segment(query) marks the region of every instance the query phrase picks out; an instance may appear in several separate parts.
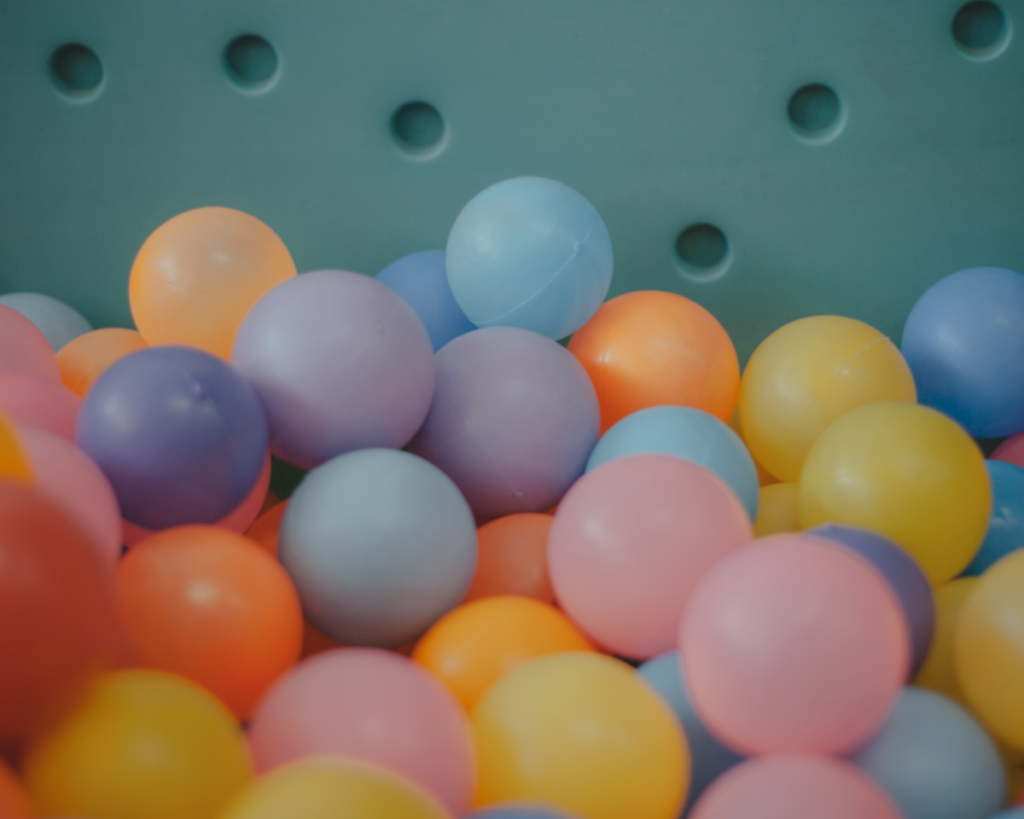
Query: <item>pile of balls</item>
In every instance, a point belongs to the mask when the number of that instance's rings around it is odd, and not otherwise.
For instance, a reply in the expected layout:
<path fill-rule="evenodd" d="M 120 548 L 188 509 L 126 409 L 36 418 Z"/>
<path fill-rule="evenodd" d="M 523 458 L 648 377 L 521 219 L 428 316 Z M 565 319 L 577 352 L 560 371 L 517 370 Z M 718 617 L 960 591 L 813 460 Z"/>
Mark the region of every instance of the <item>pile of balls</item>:
<path fill-rule="evenodd" d="M 1024 776 L 1024 275 L 983 267 L 952 274 L 924 293 L 907 319 L 901 347 L 855 318 L 815 315 L 786 324 L 762 342 L 743 370 L 725 328 L 701 305 L 672 292 L 630 292 L 608 300 L 613 248 L 602 218 L 582 195 L 555 180 L 519 177 L 484 189 L 458 214 L 445 249 L 410 254 L 371 277 L 334 269 L 298 274 L 288 249 L 268 226 L 241 211 L 206 207 L 172 217 L 143 242 L 129 277 L 133 329 L 93 329 L 70 307 L 38 293 L 0 296 L 0 816 L 84 819 L 678 819 L 990 819 L 1020 795 Z M 289 499 L 267 489 L 279 463 L 307 472 Z M 975 439 L 1005 438 L 988 461 Z"/>

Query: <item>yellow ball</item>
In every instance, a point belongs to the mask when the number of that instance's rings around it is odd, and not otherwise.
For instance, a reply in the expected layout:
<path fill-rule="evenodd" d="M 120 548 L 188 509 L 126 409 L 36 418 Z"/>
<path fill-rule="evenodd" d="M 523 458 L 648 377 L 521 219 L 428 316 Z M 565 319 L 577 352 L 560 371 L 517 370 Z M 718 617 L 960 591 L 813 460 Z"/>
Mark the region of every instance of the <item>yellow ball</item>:
<path fill-rule="evenodd" d="M 688 790 L 690 765 L 688 748 L 676 717 L 659 696 L 628 665 L 607 656 L 580 652 L 568 652 L 544 656 L 519 666 L 503 677 L 480 699 L 472 715 L 479 762 L 477 805 L 516 801 L 542 802 L 571 811 L 589 819 L 676 819 Z"/>
<path fill-rule="evenodd" d="M 897 347 L 875 328 L 853 319 L 836 316 L 813 316 L 789 323 L 767 337 L 753 353 L 742 375 L 738 408 L 744 439 L 756 461 L 782 482 L 797 481 L 804 460 L 814 441 L 831 423 L 855 408 L 882 401 L 916 401 L 916 390 L 911 372 Z"/>
<path fill-rule="evenodd" d="M 1024 622 L 1024 552 L 1017 550 L 991 566 L 980 578 L 961 611 L 955 637 L 954 652 L 957 675 L 971 710 L 995 735 L 1014 748 L 1024 751 Z"/>
<path fill-rule="evenodd" d="M 129 302 L 135 325 L 148 345 L 179 344 L 194 346 L 230 361 L 234 339 L 242 322 L 257 301 L 273 287 L 296 275 L 296 267 L 286 246 L 272 229 L 253 216 L 230 208 L 207 207 L 183 212 L 161 225 L 147 238 L 135 258 L 129 281 Z"/>
<path fill-rule="evenodd" d="M 798 483 L 772 483 L 760 488 L 758 508 L 754 528 L 754 537 L 765 537 L 770 535 L 800 531 L 798 512 Z"/>
<path fill-rule="evenodd" d="M 279 768 L 257 780 L 234 799 L 217 819 L 337 819 L 342 816 L 357 819 L 451 819 L 448 811 L 430 795 L 413 784 L 388 771 L 355 760 L 327 757 L 313 757 Z"/>
<path fill-rule="evenodd" d="M 16 425 L 8 419 L 6 415 L 0 414 L 0 479 L 13 481 L 25 484 L 33 484 L 32 470 L 29 464 L 28 458 L 17 431 Z"/>
<path fill-rule="evenodd" d="M 52 734 L 30 746 L 25 763 L 25 781 L 41 815 L 95 817 L 105 819 L 213 819 L 233 795 L 251 779 L 251 767 L 242 729 L 227 708 L 207 691 L 191 681 L 166 672 L 151 670 L 128 670 L 99 677 L 76 712 Z"/>
<path fill-rule="evenodd" d="M 833 423 L 816 440 L 807 457 L 799 479 L 799 514 L 801 526 L 806 529 L 828 522 L 857 526 L 875 531 L 897 542 L 916 559 L 934 586 L 959 574 L 969 563 L 985 538 L 991 512 L 992 492 L 982 452 L 970 436 L 958 424 L 936 410 L 912 404 L 878 403 L 854 410 Z"/>
<path fill-rule="evenodd" d="M 953 699 L 965 707 L 969 707 L 961 685 L 957 677 L 954 656 L 954 636 L 962 607 L 980 580 L 976 577 L 964 577 L 952 580 L 934 589 L 935 612 L 935 626 L 933 639 L 926 659 L 913 681 L 914 685 L 930 689 Z"/>

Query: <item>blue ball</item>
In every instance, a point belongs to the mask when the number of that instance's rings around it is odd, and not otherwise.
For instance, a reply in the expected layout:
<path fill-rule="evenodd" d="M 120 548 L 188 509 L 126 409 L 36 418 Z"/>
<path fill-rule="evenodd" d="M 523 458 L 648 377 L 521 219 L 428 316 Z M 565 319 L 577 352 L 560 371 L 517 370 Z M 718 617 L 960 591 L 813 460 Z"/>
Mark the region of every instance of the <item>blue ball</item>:
<path fill-rule="evenodd" d="M 963 425 L 972 436 L 984 438 L 1012 435 L 1024 429 L 1024 275 L 1008 269 L 984 267 L 963 270 L 940 280 L 923 294 L 910 313 L 904 328 L 901 349 L 914 375 L 920 403 L 941 410 Z"/>
<path fill-rule="evenodd" d="M 282 521 L 278 557 L 295 583 L 306 617 L 321 631 L 344 644 L 393 648 L 418 638 L 432 623 L 463 600 L 476 568 L 477 546 L 475 522 L 468 504 L 452 481 L 436 467 L 411 453 L 382 448 L 359 450 L 336 457 L 308 473 L 293 494 Z"/>
<path fill-rule="evenodd" d="M 1024 546 L 1024 469 L 1012 463 L 986 459 L 986 465 L 992 485 L 993 495 L 992 512 L 986 537 L 972 561 L 964 571 L 962 575 L 971 576 L 980 575 L 990 566 L 1006 555 Z"/>
<path fill-rule="evenodd" d="M 613 262 L 611 239 L 597 211 L 581 194 L 557 181 L 534 177 L 521 177 L 500 182 L 482 191 L 463 208 L 452 227 L 447 244 L 448 278 L 454 297 L 470 321 L 478 327 L 508 326 L 531 330 L 556 340 L 569 336 L 590 319 L 606 297 L 611 281 Z"/>
<path fill-rule="evenodd" d="M 455 300 L 448 282 L 445 260 L 445 252 L 441 250 L 428 250 L 407 255 L 390 264 L 377 274 L 376 279 L 398 293 L 415 311 L 426 328 L 435 352 L 456 337 L 476 329 L 463 312 Z"/>
<path fill-rule="evenodd" d="M 567 812 L 563 809 L 549 806 L 517 803 L 505 806 L 499 805 L 480 809 L 464 815 L 461 819 L 578 819 L 576 814 Z"/>
<path fill-rule="evenodd" d="M 109 367 L 92 386 L 82 403 L 77 424 L 77 445 L 98 464 L 114 488 L 124 519 L 153 530 L 191 523 L 215 523 L 236 508 L 253 488 L 264 465 L 270 439 L 264 409 L 254 388 L 228 363 L 199 349 L 180 346 L 158 346 L 131 354 Z"/>
<path fill-rule="evenodd" d="M 680 816 L 685 814 L 705 789 L 722 773 L 742 761 L 743 757 L 721 743 L 704 725 L 695 711 L 682 678 L 682 666 L 679 652 L 670 650 L 642 664 L 637 671 L 662 697 L 678 717 L 686 737 L 691 759 L 691 781 L 688 798 Z"/>
<path fill-rule="evenodd" d="M 875 737 L 852 757 L 852 761 L 872 777 L 890 796 L 908 819 L 988 819 L 1003 806 L 1006 793 L 1006 779 L 999 752 L 989 735 L 967 711 L 952 700 L 926 689 L 906 687 L 901 693 L 886 723 Z"/>
<path fill-rule="evenodd" d="M 667 405 L 642 409 L 627 416 L 608 429 L 598 442 L 591 454 L 586 467 L 587 472 L 614 458 L 635 454 L 664 454 L 676 456 L 704 467 L 718 475 L 733 491 L 743 504 L 752 520 L 756 519 L 759 497 L 759 484 L 756 467 L 752 457 L 739 436 L 718 418 L 695 408 Z"/>

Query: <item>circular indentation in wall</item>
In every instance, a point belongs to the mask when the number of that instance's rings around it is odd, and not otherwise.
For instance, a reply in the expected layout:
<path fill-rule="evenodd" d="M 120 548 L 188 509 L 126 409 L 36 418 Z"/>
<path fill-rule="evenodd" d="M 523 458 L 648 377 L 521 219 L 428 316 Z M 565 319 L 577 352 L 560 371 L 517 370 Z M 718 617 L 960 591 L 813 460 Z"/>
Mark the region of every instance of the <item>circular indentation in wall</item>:
<path fill-rule="evenodd" d="M 429 157 L 437 154 L 443 146 L 446 133 L 446 126 L 443 118 L 435 107 L 423 101 L 413 101 L 400 106 L 391 117 L 391 132 L 396 145 L 407 154 L 419 157 Z"/>
<path fill-rule="evenodd" d="M 49 69 L 51 78 L 58 91 L 70 98 L 81 101 L 91 98 L 98 94 L 104 77 L 103 66 L 95 52 L 86 46 L 78 43 L 70 43 L 57 48 L 52 54 L 49 61 Z"/>
<path fill-rule="evenodd" d="M 839 133 L 845 123 L 845 112 L 843 104 L 834 90 L 823 84 L 816 83 L 802 86 L 790 98 L 787 111 L 790 122 L 797 135 L 806 142 L 822 142 L 829 141 Z"/>
<path fill-rule="evenodd" d="M 964 54 L 972 59 L 986 60 L 996 56 L 1004 50 L 1009 40 L 1011 27 L 1009 20 L 1000 8 L 993 3 L 983 0 L 976 2 L 971 2 L 961 7 L 953 19 L 952 32 L 954 40 Z"/>
<path fill-rule="evenodd" d="M 250 33 L 236 38 L 229 43 L 224 52 L 223 59 L 225 70 L 229 78 L 239 87 L 251 91 L 263 90 L 269 87 L 277 75 L 279 66 L 278 56 L 272 45 L 264 38 Z"/>
<path fill-rule="evenodd" d="M 731 247 L 724 233 L 716 226 L 706 223 L 697 223 L 684 228 L 677 237 L 675 246 L 677 258 L 685 277 L 695 282 L 707 282 L 715 280 L 725 273 L 730 264 L 732 256 Z"/>

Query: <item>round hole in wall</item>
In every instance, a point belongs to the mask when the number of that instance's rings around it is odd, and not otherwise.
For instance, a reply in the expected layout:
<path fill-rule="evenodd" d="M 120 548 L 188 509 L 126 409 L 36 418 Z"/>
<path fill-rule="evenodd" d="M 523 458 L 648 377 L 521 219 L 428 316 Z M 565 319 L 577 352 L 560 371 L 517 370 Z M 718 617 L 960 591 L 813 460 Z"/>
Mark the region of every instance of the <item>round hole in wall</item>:
<path fill-rule="evenodd" d="M 952 21 L 952 32 L 954 40 L 962 52 L 969 57 L 982 60 L 990 59 L 1003 51 L 1009 40 L 1010 30 L 1009 20 L 1000 8 L 993 3 L 982 0 L 977 2 L 970 2 L 960 8 Z"/>
<path fill-rule="evenodd" d="M 815 83 L 801 87 L 790 98 L 787 111 L 790 122 L 797 135 L 806 141 L 813 142 L 823 142 L 831 140 L 842 128 L 845 122 L 844 106 L 835 91 L 824 84 Z"/>
<path fill-rule="evenodd" d="M 427 157 L 435 155 L 443 146 L 446 130 L 444 119 L 435 107 L 423 101 L 413 101 L 400 106 L 391 117 L 391 134 L 396 144 L 403 152 L 412 156 Z"/>
<path fill-rule="evenodd" d="M 52 54 L 49 61 L 50 76 L 56 87 L 65 96 L 79 100 L 88 99 L 98 93 L 104 77 L 103 66 L 95 52 L 86 46 L 78 43 L 70 43 L 57 48 Z"/>
<path fill-rule="evenodd" d="M 266 39 L 254 34 L 247 34 L 235 38 L 229 43 L 224 52 L 223 59 L 226 72 L 231 80 L 239 87 L 248 90 L 260 90 L 268 88 L 278 73 L 279 61 L 276 51 Z"/>
<path fill-rule="evenodd" d="M 723 232 L 716 226 L 706 223 L 696 223 L 685 228 L 678 235 L 675 246 L 676 255 L 684 276 L 692 281 L 705 282 L 715 280 L 725 273 L 729 266 L 732 255 L 730 243 Z"/>

